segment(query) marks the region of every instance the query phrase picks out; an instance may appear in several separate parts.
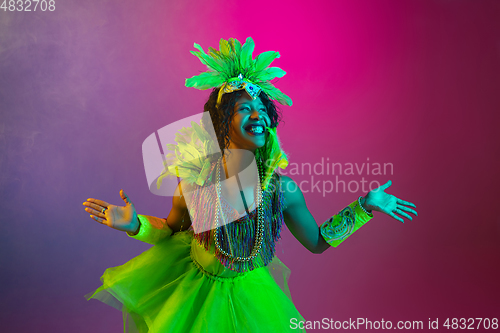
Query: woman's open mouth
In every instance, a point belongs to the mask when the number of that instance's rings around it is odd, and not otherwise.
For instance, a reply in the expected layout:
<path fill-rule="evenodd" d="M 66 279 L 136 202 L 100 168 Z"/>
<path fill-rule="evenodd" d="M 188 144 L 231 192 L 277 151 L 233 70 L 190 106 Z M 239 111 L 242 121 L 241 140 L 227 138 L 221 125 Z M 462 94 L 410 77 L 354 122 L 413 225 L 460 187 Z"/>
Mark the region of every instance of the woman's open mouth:
<path fill-rule="evenodd" d="M 260 136 L 264 135 L 266 130 L 265 129 L 263 125 L 249 125 L 244 127 L 245 131 L 251 135 L 256 136 Z"/>

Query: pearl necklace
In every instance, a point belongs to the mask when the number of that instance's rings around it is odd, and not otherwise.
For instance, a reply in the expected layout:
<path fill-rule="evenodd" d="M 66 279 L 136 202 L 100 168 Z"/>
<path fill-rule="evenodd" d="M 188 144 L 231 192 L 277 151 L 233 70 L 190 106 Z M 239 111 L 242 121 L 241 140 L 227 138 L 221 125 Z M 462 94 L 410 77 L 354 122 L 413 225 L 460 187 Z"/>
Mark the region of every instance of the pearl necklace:
<path fill-rule="evenodd" d="M 260 179 L 261 167 L 259 163 L 257 163 L 259 173 L 257 187 L 257 197 L 256 206 L 258 218 L 257 219 L 257 226 L 255 242 L 251 252 L 249 256 L 247 257 L 234 256 L 234 255 L 227 252 L 222 248 L 219 242 L 218 236 L 219 232 L 219 212 L 222 212 L 220 201 L 221 190 L 220 177 L 220 169 L 223 167 L 222 162 L 222 156 L 216 164 L 220 164 L 220 168 L 216 165 L 217 169 L 216 172 L 217 176 L 216 181 L 217 198 L 215 219 L 216 223 L 215 234 L 215 244 L 220 253 L 234 261 L 249 261 L 255 258 L 259 253 L 261 249 L 263 236 L 264 227 L 261 204 L 262 200 L 262 190 L 260 184 Z M 231 251 L 230 239 L 229 242 L 229 250 Z"/>

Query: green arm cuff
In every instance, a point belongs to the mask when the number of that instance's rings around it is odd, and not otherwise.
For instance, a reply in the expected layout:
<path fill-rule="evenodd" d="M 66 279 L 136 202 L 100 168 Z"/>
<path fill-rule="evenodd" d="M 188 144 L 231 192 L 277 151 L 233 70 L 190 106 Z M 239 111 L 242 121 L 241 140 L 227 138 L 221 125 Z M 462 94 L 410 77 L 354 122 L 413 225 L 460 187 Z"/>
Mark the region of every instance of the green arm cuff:
<path fill-rule="evenodd" d="M 144 242 L 150 244 L 155 244 L 172 234 L 172 229 L 168 225 L 165 220 L 156 217 L 143 215 L 138 215 L 140 225 L 138 234 L 132 236 L 131 233 L 127 232 L 128 236 Z"/>
<path fill-rule="evenodd" d="M 359 204 L 358 200 L 356 200 L 338 213 L 337 215 L 333 215 L 330 219 L 324 222 L 320 227 L 321 233 L 326 242 L 331 246 L 336 247 L 366 223 L 373 217 L 373 214 L 365 212 Z"/>

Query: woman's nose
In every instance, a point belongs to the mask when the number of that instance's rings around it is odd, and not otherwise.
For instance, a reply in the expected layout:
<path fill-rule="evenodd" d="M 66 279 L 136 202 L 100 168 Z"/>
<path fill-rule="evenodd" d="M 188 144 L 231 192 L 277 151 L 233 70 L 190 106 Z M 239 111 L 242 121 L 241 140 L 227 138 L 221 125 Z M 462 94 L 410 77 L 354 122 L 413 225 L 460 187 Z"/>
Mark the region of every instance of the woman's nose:
<path fill-rule="evenodd" d="M 266 112 L 260 112 L 260 111 L 256 109 L 252 109 L 252 111 L 250 115 L 250 119 L 258 121 L 263 120 L 267 127 L 268 126 L 269 126 L 271 122 Z"/>
<path fill-rule="evenodd" d="M 253 109 L 250 116 L 253 119 L 260 119 L 262 116 L 258 110 L 257 109 Z"/>

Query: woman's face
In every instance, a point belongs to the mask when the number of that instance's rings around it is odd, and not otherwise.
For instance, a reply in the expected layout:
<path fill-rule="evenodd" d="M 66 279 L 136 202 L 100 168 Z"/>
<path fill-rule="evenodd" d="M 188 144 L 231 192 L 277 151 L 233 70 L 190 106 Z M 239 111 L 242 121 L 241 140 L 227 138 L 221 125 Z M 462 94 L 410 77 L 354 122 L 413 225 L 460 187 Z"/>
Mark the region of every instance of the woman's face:
<path fill-rule="evenodd" d="M 270 118 L 268 117 L 266 108 L 258 96 L 254 101 L 245 91 L 235 104 L 234 111 L 234 115 L 231 122 L 229 131 L 230 137 L 230 142 L 229 149 L 245 149 L 253 152 L 257 149 L 265 145 L 266 131 L 265 127 L 270 125 Z"/>

